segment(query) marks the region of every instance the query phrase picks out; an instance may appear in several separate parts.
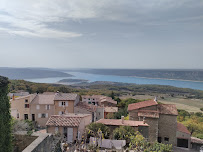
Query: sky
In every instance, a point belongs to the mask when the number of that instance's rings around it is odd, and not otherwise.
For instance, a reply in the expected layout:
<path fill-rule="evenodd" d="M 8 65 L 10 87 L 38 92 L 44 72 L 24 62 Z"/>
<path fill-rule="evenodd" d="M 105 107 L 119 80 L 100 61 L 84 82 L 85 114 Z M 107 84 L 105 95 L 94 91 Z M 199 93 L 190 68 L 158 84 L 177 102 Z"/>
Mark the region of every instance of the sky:
<path fill-rule="evenodd" d="M 203 69 L 203 0 L 0 0 L 0 67 L 36 67 L 59 68 L 117 68 L 140 69 L 162 69 L 167 68 L 174 69 Z"/>

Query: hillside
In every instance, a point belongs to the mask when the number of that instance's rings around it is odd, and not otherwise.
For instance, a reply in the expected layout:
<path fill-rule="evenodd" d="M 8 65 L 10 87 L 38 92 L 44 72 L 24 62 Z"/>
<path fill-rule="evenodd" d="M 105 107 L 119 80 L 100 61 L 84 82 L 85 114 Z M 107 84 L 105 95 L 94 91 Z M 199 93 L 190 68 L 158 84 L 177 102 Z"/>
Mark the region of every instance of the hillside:
<path fill-rule="evenodd" d="M 74 70 L 76 71 L 88 73 L 95 74 L 108 75 L 127 76 L 144 77 L 148 78 L 152 78 L 171 79 L 184 80 L 199 81 L 203 81 L 203 70 L 176 70 L 158 69 L 154 70 L 156 69 L 147 70 L 149 69 L 85 69 L 83 70 L 79 69 L 81 70 Z"/>
<path fill-rule="evenodd" d="M 0 68 L 0 75 L 7 77 L 10 79 L 26 79 L 41 78 L 58 77 L 71 77 L 72 75 L 64 73 L 59 71 L 55 71 L 46 69 L 28 68 Z"/>

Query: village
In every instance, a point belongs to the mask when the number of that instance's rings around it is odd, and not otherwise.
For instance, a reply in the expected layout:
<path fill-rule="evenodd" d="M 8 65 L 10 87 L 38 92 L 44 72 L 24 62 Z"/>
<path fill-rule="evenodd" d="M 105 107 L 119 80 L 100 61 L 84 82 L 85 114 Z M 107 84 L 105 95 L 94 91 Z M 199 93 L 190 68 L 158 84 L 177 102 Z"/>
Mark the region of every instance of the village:
<path fill-rule="evenodd" d="M 63 93 L 58 91 L 56 92 L 45 92 L 41 94 L 36 94 L 22 93 L 20 94 L 10 93 L 11 114 L 14 119 L 18 121 L 28 121 L 33 123 L 34 126 L 30 135 L 36 138 L 29 143 L 25 141 L 22 142 L 17 146 L 26 148 L 22 152 L 34 151 L 32 152 L 42 151 L 46 152 L 55 151 L 100 151 L 104 150 L 113 151 L 121 151 L 128 150 L 130 146 L 132 151 L 142 151 L 144 149 L 143 145 L 138 146 L 137 138 L 141 138 L 149 144 L 156 143 L 161 143 L 167 146 L 166 149 L 171 146 L 174 151 L 191 151 L 200 150 L 200 148 L 203 144 L 202 140 L 191 136 L 191 134 L 185 126 L 177 121 L 178 112 L 176 106 L 172 104 L 160 104 L 157 100 L 157 98 L 136 103 L 129 104 L 127 109 L 128 113 L 128 117 L 121 116 L 120 119 L 110 119 L 110 116 L 117 112 L 118 112 L 117 102 L 110 97 L 99 95 L 84 95 L 80 96 L 74 93 Z M 27 137 L 27 132 L 21 131 L 18 130 L 15 134 L 18 140 L 22 140 L 21 136 L 26 135 Z M 127 137 L 128 132 L 132 132 L 136 140 L 134 144 L 132 143 L 133 139 Z M 119 131 L 120 128 L 121 134 Z"/>

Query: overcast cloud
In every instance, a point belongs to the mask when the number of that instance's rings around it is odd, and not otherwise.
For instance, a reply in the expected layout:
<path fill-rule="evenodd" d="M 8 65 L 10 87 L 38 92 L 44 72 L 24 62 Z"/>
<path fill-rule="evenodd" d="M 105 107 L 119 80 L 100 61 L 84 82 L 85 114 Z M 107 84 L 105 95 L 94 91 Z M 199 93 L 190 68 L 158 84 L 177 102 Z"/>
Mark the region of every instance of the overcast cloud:
<path fill-rule="evenodd" d="M 203 0 L 119 0 L 20 0 L 0 0 L 0 66 L 29 67 L 75 68 L 199 68 L 203 68 Z"/>

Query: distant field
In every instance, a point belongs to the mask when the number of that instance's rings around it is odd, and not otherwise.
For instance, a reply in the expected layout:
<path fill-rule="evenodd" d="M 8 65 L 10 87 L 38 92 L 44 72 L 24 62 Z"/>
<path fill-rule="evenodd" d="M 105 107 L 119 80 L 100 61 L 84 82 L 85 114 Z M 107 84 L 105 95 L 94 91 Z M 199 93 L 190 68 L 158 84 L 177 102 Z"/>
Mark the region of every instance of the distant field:
<path fill-rule="evenodd" d="M 182 109 L 187 111 L 190 112 L 203 112 L 199 109 L 202 107 L 203 107 L 203 100 L 199 99 L 185 99 L 182 97 L 171 97 L 165 96 L 163 95 L 166 98 L 164 99 L 159 99 L 158 101 L 165 104 L 175 104 L 178 109 Z M 148 95 L 138 95 L 134 96 L 122 96 L 121 99 L 131 98 L 138 99 L 154 99 L 154 96 Z M 161 95 L 159 95 L 159 96 L 163 96 Z"/>
<path fill-rule="evenodd" d="M 199 109 L 202 107 L 203 107 L 203 100 L 199 99 L 191 99 L 175 98 L 166 98 L 163 100 L 158 100 L 161 102 L 167 104 L 176 104 L 176 105 L 178 109 L 182 109 L 190 112 L 203 112 Z"/>

